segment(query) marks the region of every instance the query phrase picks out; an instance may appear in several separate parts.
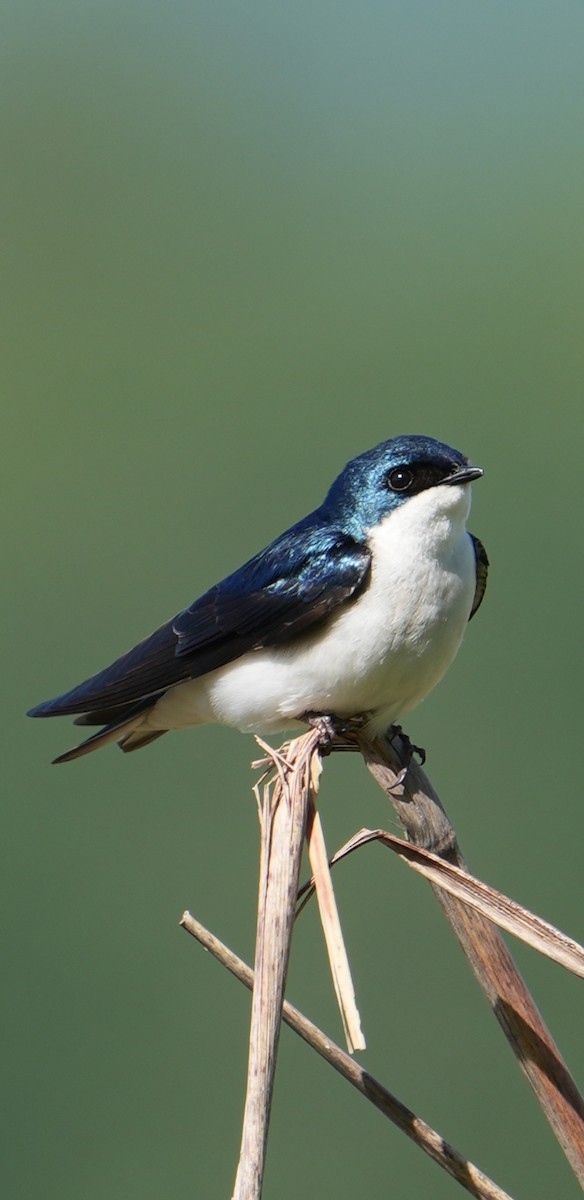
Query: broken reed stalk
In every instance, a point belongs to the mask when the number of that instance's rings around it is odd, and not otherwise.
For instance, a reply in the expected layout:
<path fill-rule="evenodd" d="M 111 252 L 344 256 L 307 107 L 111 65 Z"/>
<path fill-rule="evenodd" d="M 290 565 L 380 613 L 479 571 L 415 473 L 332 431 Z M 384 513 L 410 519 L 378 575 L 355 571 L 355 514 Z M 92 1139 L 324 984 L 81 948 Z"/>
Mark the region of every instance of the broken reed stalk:
<path fill-rule="evenodd" d="M 363 828 L 336 852 L 330 862 L 331 867 L 367 844 L 377 842 L 391 850 L 400 860 L 439 888 L 453 895 L 460 901 L 481 913 L 485 918 L 577 976 L 584 978 L 584 947 L 555 927 L 494 888 L 444 858 L 384 830 Z M 302 908 L 311 897 L 315 889 L 314 879 L 301 887 Z"/>
<path fill-rule="evenodd" d="M 352 1053 L 366 1049 L 348 958 L 339 918 L 322 827 L 313 794 L 308 804 L 307 829 L 307 839 L 309 859 L 315 882 L 315 889 L 334 987 L 348 1050 Z M 321 762 L 320 757 L 315 753 L 313 761 Z"/>
<path fill-rule="evenodd" d="M 439 888 L 453 895 L 460 901 L 481 913 L 484 917 L 574 974 L 584 978 L 584 947 L 553 926 L 505 895 L 444 858 L 384 830 L 363 828 L 336 852 L 330 862 L 331 867 L 367 844 L 377 842 L 391 850 L 399 859 Z M 299 891 L 303 901 L 296 915 L 311 897 L 315 889 L 315 882 L 313 878 Z"/>
<path fill-rule="evenodd" d="M 584 1186 L 584 1102 L 498 931 L 488 919 L 439 887 L 433 887 L 436 896 L 537 1098 L 579 1182 Z M 462 869 L 466 869 L 454 831 L 436 793 L 419 764 L 410 760 L 407 776 L 401 785 L 396 786 L 398 774 L 410 757 L 408 746 L 400 738 L 372 740 L 361 728 L 351 735 L 362 754 L 371 773 L 390 799 L 411 843 L 434 852 Z"/>
<path fill-rule="evenodd" d="M 278 1043 L 298 885 L 298 879 L 306 828 L 307 808 L 312 786 L 311 761 L 319 740 L 319 733 L 315 729 L 309 735 L 290 744 L 287 760 L 278 754 L 273 755 L 278 771 L 275 780 L 262 777 L 255 789 L 260 817 L 261 835 L 260 869 L 255 959 L 246 1096 L 239 1163 L 234 1187 L 233 1200 L 258 1200 L 261 1195 Z"/>
<path fill-rule="evenodd" d="M 384 1115 L 477 1200 L 511 1200 L 510 1196 L 392 1094 L 292 1005 L 285 1001 L 282 1012 L 283 1020 Z M 246 964 L 189 913 L 185 912 L 179 924 L 189 933 L 224 966 L 249 989 L 254 988 L 254 974 L 250 967 Z"/>

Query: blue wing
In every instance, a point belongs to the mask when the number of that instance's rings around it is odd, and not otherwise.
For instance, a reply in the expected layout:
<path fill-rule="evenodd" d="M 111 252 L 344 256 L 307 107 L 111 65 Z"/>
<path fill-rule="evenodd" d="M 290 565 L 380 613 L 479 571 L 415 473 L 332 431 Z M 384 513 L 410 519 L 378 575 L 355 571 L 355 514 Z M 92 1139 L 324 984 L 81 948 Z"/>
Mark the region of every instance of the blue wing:
<path fill-rule="evenodd" d="M 471 539 L 475 555 L 476 581 L 475 592 L 469 620 L 470 621 L 477 611 L 481 604 L 486 590 L 489 565 L 489 560 L 484 546 L 480 540 L 474 535 L 470 534 Z"/>
<path fill-rule="evenodd" d="M 104 723 L 140 705 L 181 681 L 201 676 L 252 650 L 287 642 L 327 617 L 336 607 L 367 585 L 371 557 L 366 545 L 323 523 L 312 513 L 238 570 L 204 594 L 190 606 L 104 670 L 69 691 L 32 709 L 29 715 L 38 717 L 82 713 L 88 714 L 80 723 Z"/>

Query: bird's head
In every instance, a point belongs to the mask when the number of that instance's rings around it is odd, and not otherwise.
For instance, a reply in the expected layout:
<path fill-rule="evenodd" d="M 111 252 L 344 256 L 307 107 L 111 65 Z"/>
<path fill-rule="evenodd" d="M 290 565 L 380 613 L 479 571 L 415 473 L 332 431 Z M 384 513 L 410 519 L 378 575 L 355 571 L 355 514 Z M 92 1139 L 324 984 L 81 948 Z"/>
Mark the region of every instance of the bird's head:
<path fill-rule="evenodd" d="M 405 435 L 388 440 L 350 461 L 333 484 L 324 502 L 323 509 L 329 518 L 340 520 L 347 531 L 358 537 L 373 528 L 413 498 L 432 491 L 426 498 L 428 511 L 445 513 L 463 508 L 465 520 L 470 504 L 470 497 L 467 485 L 482 476 L 483 469 L 469 464 L 468 459 L 458 451 L 429 437 L 418 435 Z"/>

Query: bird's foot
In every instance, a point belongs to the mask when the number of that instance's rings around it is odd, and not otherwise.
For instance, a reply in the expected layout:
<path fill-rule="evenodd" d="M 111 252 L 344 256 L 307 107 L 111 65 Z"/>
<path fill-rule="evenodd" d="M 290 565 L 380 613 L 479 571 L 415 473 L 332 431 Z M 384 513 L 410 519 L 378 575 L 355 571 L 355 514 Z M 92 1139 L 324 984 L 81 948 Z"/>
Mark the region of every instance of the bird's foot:
<path fill-rule="evenodd" d="M 414 744 L 403 730 L 401 726 L 397 724 L 391 724 L 386 731 L 386 736 L 391 743 L 399 736 L 405 760 L 405 764 L 396 776 L 394 787 L 400 787 L 405 781 L 409 771 L 412 760 L 416 754 L 421 766 L 426 762 L 426 753 L 425 749 Z"/>
<path fill-rule="evenodd" d="M 322 755 L 329 755 L 333 749 L 354 749 L 355 747 L 348 742 L 344 745 L 338 742 L 351 730 L 351 722 L 337 717 L 332 714 L 325 714 L 308 711 L 301 715 L 300 719 L 319 732 L 320 736 L 319 750 Z"/>

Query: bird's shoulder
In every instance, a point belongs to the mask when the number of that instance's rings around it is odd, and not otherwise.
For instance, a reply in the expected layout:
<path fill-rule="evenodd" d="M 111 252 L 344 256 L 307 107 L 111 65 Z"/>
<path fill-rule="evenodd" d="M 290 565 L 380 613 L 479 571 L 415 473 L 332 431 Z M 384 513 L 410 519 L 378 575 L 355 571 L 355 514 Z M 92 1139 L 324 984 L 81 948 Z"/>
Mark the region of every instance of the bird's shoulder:
<path fill-rule="evenodd" d="M 317 512 L 297 523 L 234 572 L 218 583 L 175 618 L 173 626 L 178 639 L 177 655 L 191 653 L 219 632 L 223 635 L 234 630 L 239 636 L 257 630 L 257 645 L 265 645 L 291 637 L 304 625 L 313 623 L 364 584 L 369 572 L 371 556 L 368 546 L 341 528 L 322 520 Z"/>

